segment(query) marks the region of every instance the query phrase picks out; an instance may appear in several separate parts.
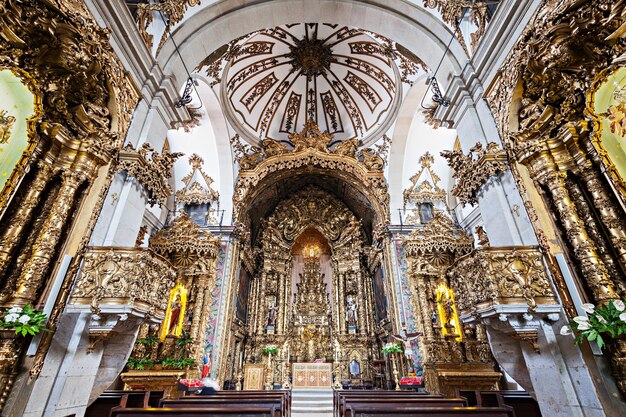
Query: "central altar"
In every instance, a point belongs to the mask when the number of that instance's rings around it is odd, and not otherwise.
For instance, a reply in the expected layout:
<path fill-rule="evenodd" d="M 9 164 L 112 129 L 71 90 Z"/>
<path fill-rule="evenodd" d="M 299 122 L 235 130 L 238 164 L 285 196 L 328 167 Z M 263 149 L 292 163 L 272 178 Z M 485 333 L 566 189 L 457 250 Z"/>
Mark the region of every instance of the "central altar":
<path fill-rule="evenodd" d="M 293 363 L 292 367 L 293 383 L 293 388 L 330 388 L 332 379 L 331 376 L 332 370 L 331 363 Z"/>

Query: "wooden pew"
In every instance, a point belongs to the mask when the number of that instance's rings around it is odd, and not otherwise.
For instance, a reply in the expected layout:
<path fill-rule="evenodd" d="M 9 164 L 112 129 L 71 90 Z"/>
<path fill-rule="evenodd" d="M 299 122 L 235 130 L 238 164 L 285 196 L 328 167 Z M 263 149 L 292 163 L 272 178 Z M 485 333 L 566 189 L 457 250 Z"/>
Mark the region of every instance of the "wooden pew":
<path fill-rule="evenodd" d="M 455 390 L 457 396 L 463 397 L 467 398 L 469 406 L 492 407 L 511 406 L 514 410 L 517 417 L 541 417 L 542 415 L 538 403 L 527 391 L 515 390 L 483 391 Z"/>
<path fill-rule="evenodd" d="M 276 397 L 272 398 L 266 397 L 247 398 L 241 397 L 239 398 L 230 396 L 226 398 L 222 397 L 216 398 L 207 397 L 197 398 L 171 399 L 162 400 L 160 407 L 165 408 L 191 408 L 224 407 L 238 406 L 275 407 L 275 413 L 274 417 L 286 417 L 285 403 L 283 397 Z"/>
<path fill-rule="evenodd" d="M 398 407 L 375 410 L 366 408 L 357 408 L 353 409 L 355 417 L 464 417 L 468 416 L 479 417 L 516 417 L 510 408 L 495 407 L 491 408 L 469 407 L 457 408 L 459 407 L 439 408 L 432 408 L 418 409 L 411 407 Z"/>
<path fill-rule="evenodd" d="M 150 391 L 140 390 L 134 391 L 112 390 L 106 390 L 91 404 L 86 408 L 85 417 L 95 417 L 108 416 L 111 409 L 116 406 L 123 405 L 127 407 L 139 407 L 158 406 L 159 401 L 164 395 L 163 391 Z"/>
<path fill-rule="evenodd" d="M 285 390 L 275 390 L 273 391 L 218 391 L 214 394 L 202 396 L 197 395 L 186 396 L 178 399 L 182 401 L 200 401 L 204 399 L 212 400 L 218 398 L 235 402 L 241 399 L 247 399 L 259 401 L 272 400 L 276 400 L 280 402 L 279 407 L 282 416 L 287 417 L 291 417 L 291 391 Z M 169 399 L 165 399 L 159 403 L 159 407 L 163 403 Z"/>
<path fill-rule="evenodd" d="M 525 391 L 479 391 L 479 405 L 484 407 L 505 406 L 511 406 L 514 410 L 517 417 L 542 417 L 538 402 Z"/>
<path fill-rule="evenodd" d="M 263 407 L 241 406 L 226 407 L 221 406 L 219 407 L 191 408 L 128 408 L 116 407 L 111 410 L 110 417 L 203 417 L 273 417 L 275 414 L 275 407 Z"/>
<path fill-rule="evenodd" d="M 346 402 L 350 399 L 367 398 L 444 398 L 443 395 L 434 394 L 429 394 L 425 392 L 419 393 L 412 391 L 368 391 L 365 390 L 361 391 L 335 391 L 334 404 L 335 416 L 338 417 L 344 415 Z"/>
<path fill-rule="evenodd" d="M 291 403 L 292 399 L 292 394 L 291 390 L 252 390 L 240 391 L 224 390 L 222 391 L 218 391 L 215 393 L 223 396 L 230 395 L 236 397 L 240 397 L 265 396 L 272 394 L 276 395 L 281 394 L 285 395 L 287 399 L 287 411 L 290 416 Z M 194 395 L 187 395 L 183 398 L 192 397 L 199 397 Z"/>
<path fill-rule="evenodd" d="M 414 399 L 404 398 L 362 398 L 351 400 L 346 403 L 344 417 L 356 417 L 356 410 L 362 410 L 364 409 L 373 411 L 390 409 L 394 410 L 398 408 L 405 409 L 421 410 L 427 408 L 458 408 L 467 406 L 466 400 L 459 398 L 452 399 L 442 398 Z"/>
<path fill-rule="evenodd" d="M 404 399 L 412 399 L 416 398 L 425 399 L 441 399 L 445 397 L 443 395 L 423 393 L 419 393 L 412 391 L 335 391 L 334 402 L 334 412 L 336 417 L 344 416 L 345 411 L 346 402 L 350 400 L 357 400 L 361 398 L 366 398 L 389 399 L 395 398 Z"/>

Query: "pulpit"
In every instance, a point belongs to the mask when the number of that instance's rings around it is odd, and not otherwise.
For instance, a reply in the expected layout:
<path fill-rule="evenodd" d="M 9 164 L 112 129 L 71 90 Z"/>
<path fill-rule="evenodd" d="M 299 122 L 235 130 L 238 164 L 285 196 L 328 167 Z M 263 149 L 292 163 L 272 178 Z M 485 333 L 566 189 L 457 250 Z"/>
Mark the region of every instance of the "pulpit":
<path fill-rule="evenodd" d="M 330 363 L 294 363 L 292 366 L 293 384 L 293 388 L 330 388 L 332 380 L 332 368 Z"/>

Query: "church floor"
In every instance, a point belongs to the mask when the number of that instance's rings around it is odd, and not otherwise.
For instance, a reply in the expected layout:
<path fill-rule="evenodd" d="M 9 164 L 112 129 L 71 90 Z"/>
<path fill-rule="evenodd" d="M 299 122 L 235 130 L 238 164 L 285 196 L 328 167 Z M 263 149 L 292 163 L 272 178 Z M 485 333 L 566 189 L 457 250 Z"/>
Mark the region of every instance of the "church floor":
<path fill-rule="evenodd" d="M 297 388 L 292 389 L 292 417 L 302 417 L 306 416 L 315 417 L 332 417 L 333 413 L 333 390 L 329 388 L 325 389 Z"/>

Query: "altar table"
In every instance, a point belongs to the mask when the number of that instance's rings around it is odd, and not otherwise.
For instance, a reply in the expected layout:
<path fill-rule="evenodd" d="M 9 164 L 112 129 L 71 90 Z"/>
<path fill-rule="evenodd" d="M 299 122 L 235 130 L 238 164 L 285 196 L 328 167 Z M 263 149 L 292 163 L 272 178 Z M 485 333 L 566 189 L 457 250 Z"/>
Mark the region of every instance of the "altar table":
<path fill-rule="evenodd" d="M 293 363 L 292 366 L 293 384 L 293 388 L 330 388 L 332 380 L 332 370 L 331 363 Z"/>

